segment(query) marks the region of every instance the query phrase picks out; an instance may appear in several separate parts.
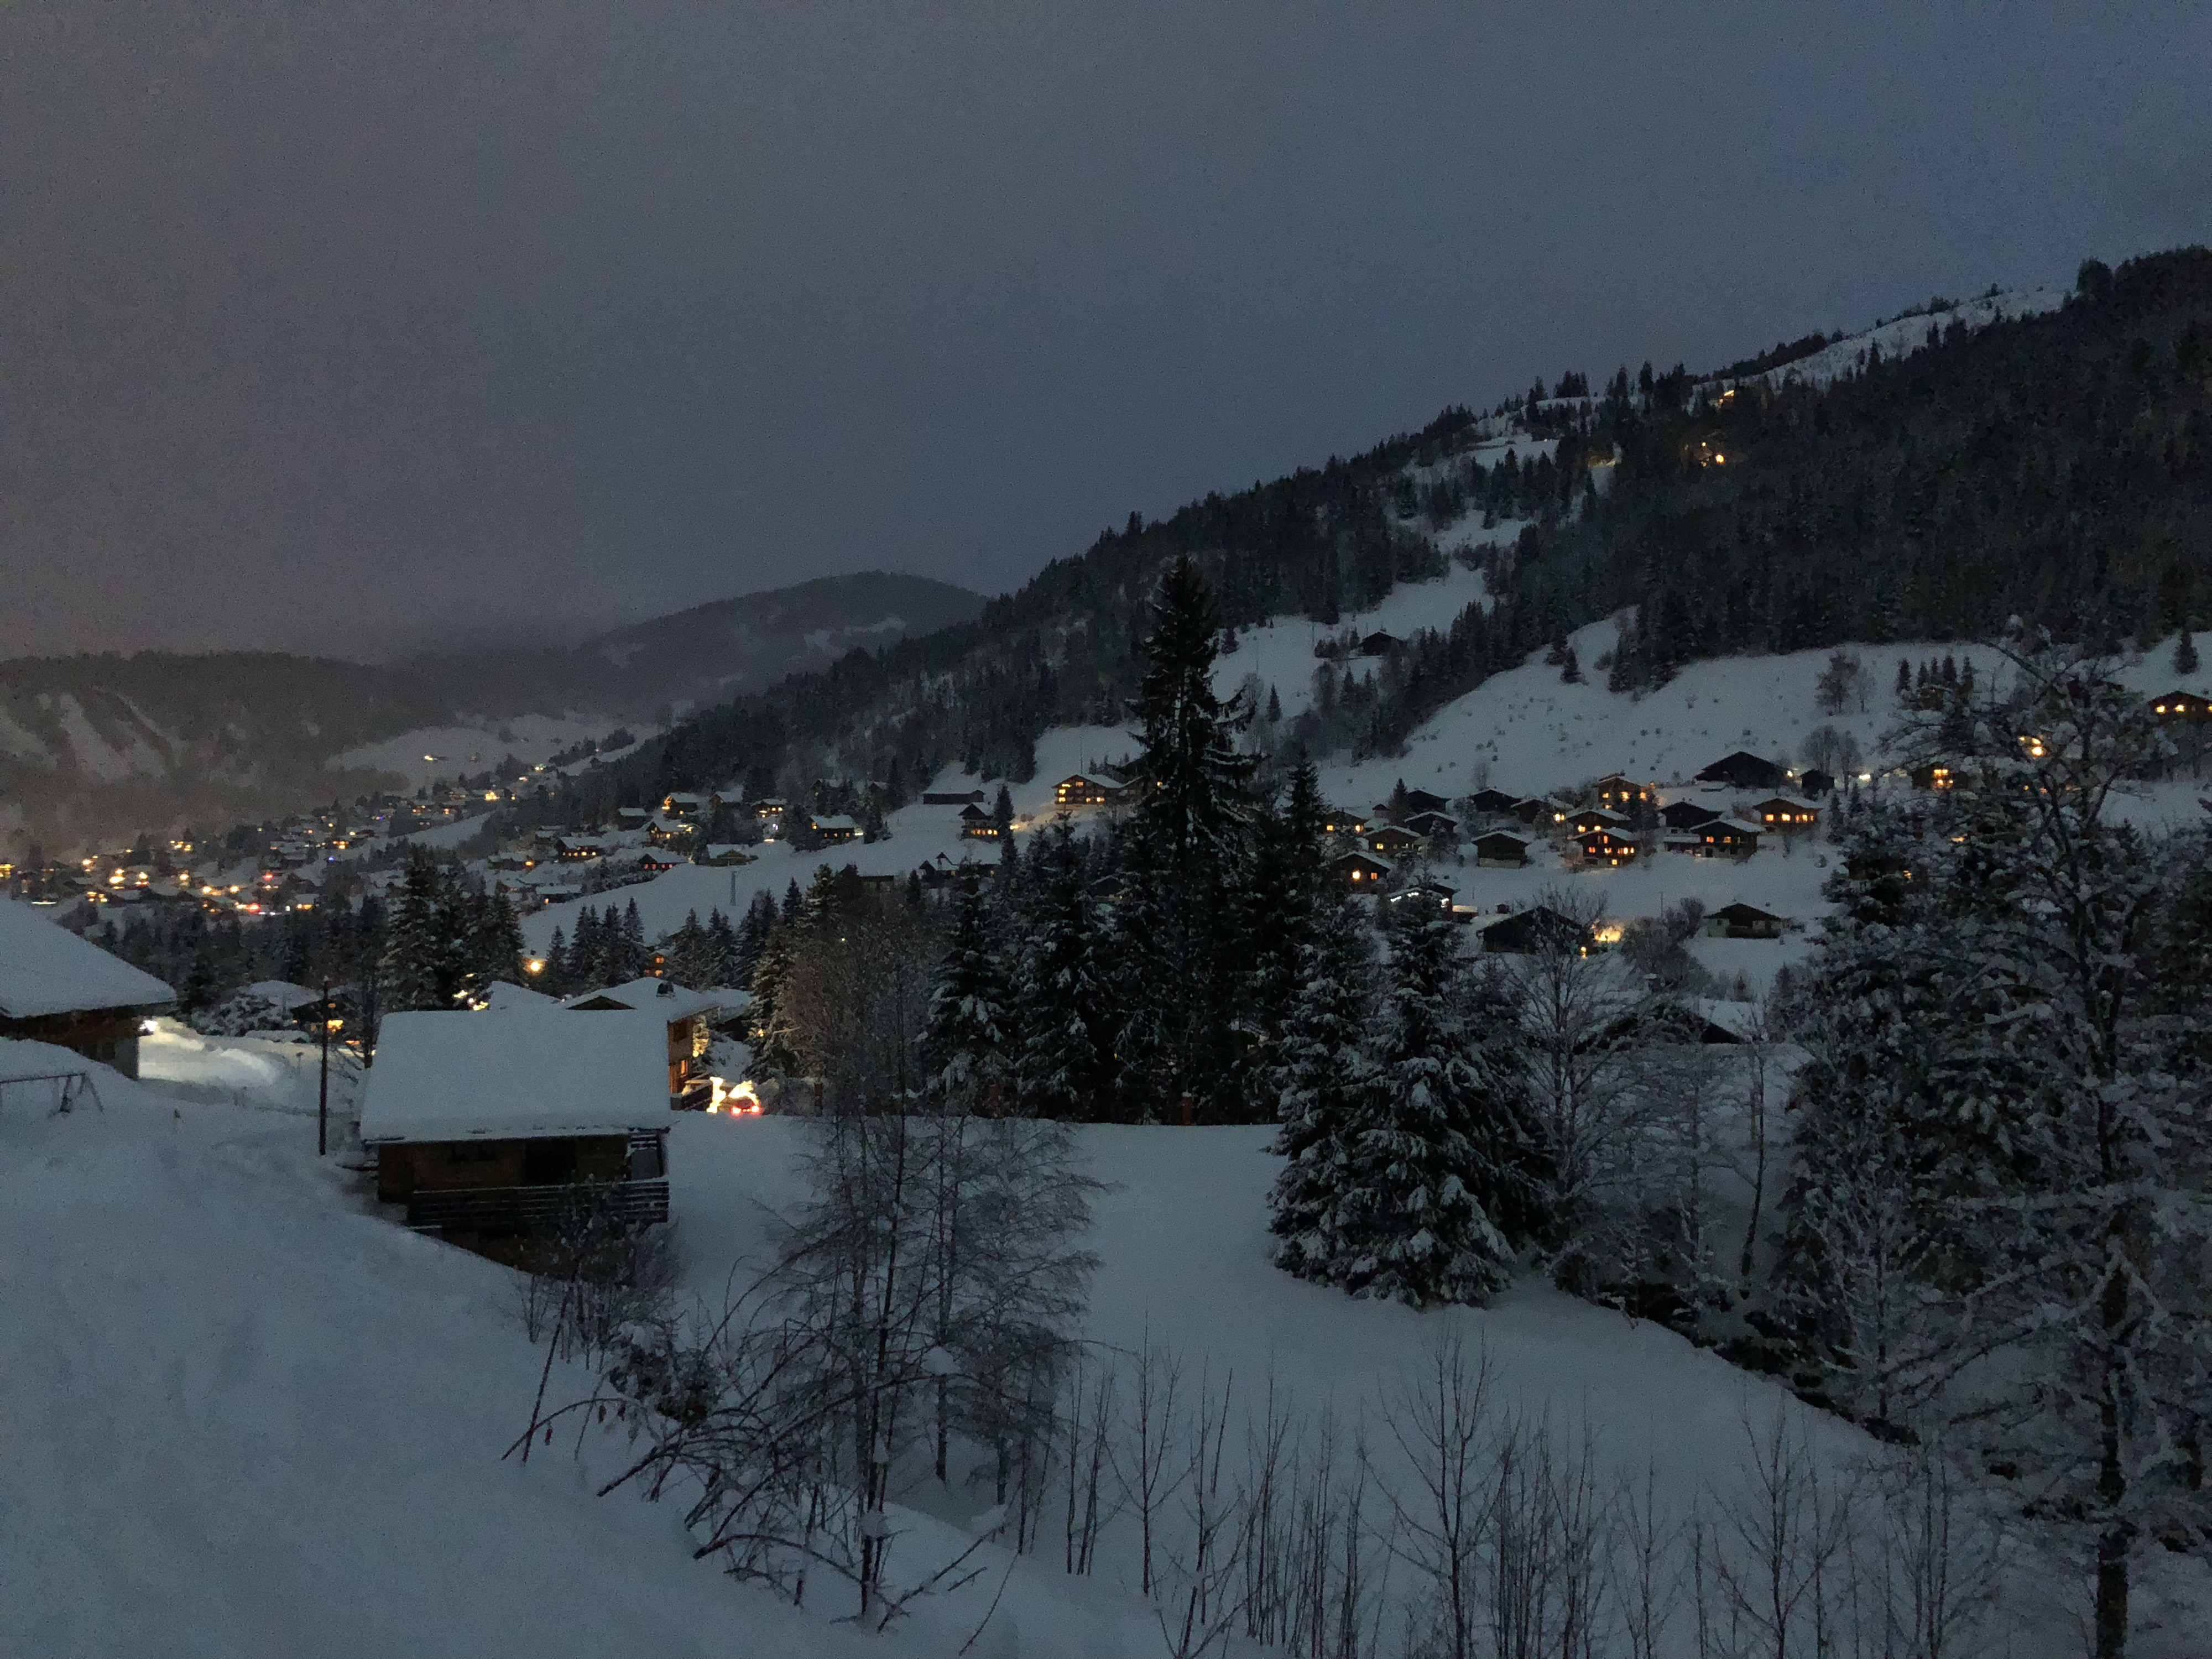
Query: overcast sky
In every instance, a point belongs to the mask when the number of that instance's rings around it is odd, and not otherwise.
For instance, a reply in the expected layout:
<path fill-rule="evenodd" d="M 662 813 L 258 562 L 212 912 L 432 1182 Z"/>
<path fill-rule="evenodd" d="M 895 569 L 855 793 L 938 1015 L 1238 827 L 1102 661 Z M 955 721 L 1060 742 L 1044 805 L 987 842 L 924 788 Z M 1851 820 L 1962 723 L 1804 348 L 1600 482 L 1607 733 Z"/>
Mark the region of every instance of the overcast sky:
<path fill-rule="evenodd" d="M 1364 447 L 1457 401 L 1484 404 L 1565 368 L 1715 362 L 1816 328 L 1859 327 L 1936 293 L 2069 283 L 2078 264 L 2212 238 L 2212 14 L 2201 6 L 1437 7 L 655 5 L 10 6 L 0 16 L 0 653 L 383 641 L 453 626 L 633 617 L 821 574 L 889 567 L 1002 591 L 1121 520 Z"/>

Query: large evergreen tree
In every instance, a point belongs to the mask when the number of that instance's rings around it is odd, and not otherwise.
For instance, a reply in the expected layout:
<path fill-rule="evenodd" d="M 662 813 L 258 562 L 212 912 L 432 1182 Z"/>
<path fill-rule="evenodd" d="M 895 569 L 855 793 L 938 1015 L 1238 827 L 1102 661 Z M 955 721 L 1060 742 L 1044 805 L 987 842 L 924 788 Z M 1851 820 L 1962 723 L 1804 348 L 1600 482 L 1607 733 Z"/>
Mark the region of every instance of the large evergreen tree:
<path fill-rule="evenodd" d="M 941 1109 L 960 1114 L 997 1113 L 1004 1109 L 1011 1023 L 1004 970 L 994 934 L 993 908 L 976 881 L 963 882 L 953 895 L 951 926 L 920 1047 L 928 1098 Z"/>
<path fill-rule="evenodd" d="M 1285 1159 L 1270 1195 L 1270 1221 L 1275 1263 L 1296 1276 L 1322 1282 L 1340 1282 L 1344 1271 L 1345 1241 L 1339 1211 L 1352 1156 L 1349 1139 L 1370 1097 L 1373 1070 L 1364 1046 L 1374 1017 L 1374 939 L 1362 903 L 1333 887 L 1317 896 L 1306 941 L 1298 952 L 1292 1004 L 1268 1075 L 1280 1079 L 1281 1095 L 1271 1109 L 1282 1121 L 1275 1148 Z"/>
<path fill-rule="evenodd" d="M 1464 988 L 1456 931 L 1439 910 L 1410 902 L 1390 930 L 1387 1012 L 1354 1120 L 1346 1134 L 1341 1185 L 1336 1199 L 1337 1280 L 1355 1295 L 1401 1300 L 1419 1307 L 1437 1302 L 1482 1303 L 1504 1287 L 1511 1278 L 1513 1249 L 1486 1212 L 1480 1194 L 1487 1173 L 1475 1126 L 1485 1117 L 1485 1084 L 1475 1070 L 1458 1001 Z"/>
<path fill-rule="evenodd" d="M 1018 1042 L 1012 1068 L 1021 1109 L 1036 1116 L 1075 1120 L 1095 1117 L 1109 1086 L 1111 1041 L 1108 985 L 1097 957 L 1100 932 L 1091 896 L 1085 845 L 1064 822 L 1041 834 L 1024 865 L 1024 933 L 1014 1002 Z"/>

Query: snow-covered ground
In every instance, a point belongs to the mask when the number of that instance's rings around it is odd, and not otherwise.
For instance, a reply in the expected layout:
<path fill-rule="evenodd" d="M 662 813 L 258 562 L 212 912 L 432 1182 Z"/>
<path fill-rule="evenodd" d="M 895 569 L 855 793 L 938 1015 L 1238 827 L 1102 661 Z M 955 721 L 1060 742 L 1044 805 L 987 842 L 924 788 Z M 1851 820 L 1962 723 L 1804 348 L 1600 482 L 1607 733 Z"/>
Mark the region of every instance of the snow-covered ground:
<path fill-rule="evenodd" d="M 417 729 L 333 757 L 327 764 L 333 768 L 371 769 L 398 774 L 411 791 L 436 781 L 488 771 L 510 755 L 527 765 L 537 765 L 580 742 L 602 738 L 617 724 L 611 717 L 586 714 L 560 716 L 530 714 L 483 724 Z"/>
<path fill-rule="evenodd" d="M 527 1418 L 543 1357 L 519 1330 L 509 1270 L 410 1234 L 374 1212 L 362 1176 L 314 1153 L 312 1127 L 293 1114 L 197 1099 L 97 1068 L 102 1105 L 58 1115 L 21 1089 L 0 1101 L 0 1305 L 8 1314 L 0 1383 L 0 1652 L 46 1655 L 665 1654 L 955 1654 L 999 1601 L 977 1654 L 1123 1656 L 1162 1651 L 1151 1613 L 1125 1584 L 1115 1547 L 1093 1579 L 1064 1577 L 1049 1549 L 1016 1563 L 989 1545 L 982 1579 L 872 1641 L 833 1621 L 842 1606 L 799 1612 L 694 1561 L 674 1505 L 591 1495 L 620 1446 L 565 1435 L 524 1466 L 501 1458 Z M 1299 1412 L 1370 1414 L 1447 1332 L 1488 1355 L 1500 1406 L 1590 1437 L 1600 1480 L 1652 1478 L 1668 1504 L 1736 1480 L 1747 1453 L 1745 1422 L 1790 1421 L 1833 1474 L 1882 1455 L 1872 1441 L 1662 1330 L 1525 1285 L 1488 1309 L 1412 1310 L 1356 1301 L 1279 1275 L 1266 1263 L 1263 1197 L 1275 1166 L 1263 1129 L 1095 1128 L 1079 1132 L 1102 1194 L 1092 1242 L 1101 1258 L 1086 1333 L 1103 1351 L 1169 1346 L 1218 1388 L 1232 1374 L 1248 1401 L 1273 1381 Z M 762 1253 L 772 1217 L 797 1198 L 795 1120 L 699 1118 L 677 1125 L 670 1162 L 689 1285 L 718 1305 L 730 1272 Z M 2138 1607 L 2145 1659 L 2190 1654 L 2204 1609 L 2180 1597 L 2195 1581 L 2150 1570 Z M 2070 1650 L 2069 1581 L 2020 1579 L 2009 1592 L 2029 1652 Z M 896 1511 L 902 1565 L 917 1574 L 964 1545 L 957 1519 Z M 556 1365 L 550 1395 L 573 1398 L 586 1379 Z"/>
<path fill-rule="evenodd" d="M 1939 312 L 1902 318 L 1837 340 L 1820 351 L 1765 373 L 1727 380 L 1729 385 L 1778 384 L 1790 380 L 1821 386 L 1861 366 L 1861 358 L 1869 347 L 1878 347 L 1886 359 L 1905 356 L 1926 348 L 1929 328 L 1946 329 L 1957 323 L 1973 331 L 2001 320 L 2043 313 L 2058 308 L 2067 297 L 2063 290 L 2036 289 L 1977 297 Z"/>

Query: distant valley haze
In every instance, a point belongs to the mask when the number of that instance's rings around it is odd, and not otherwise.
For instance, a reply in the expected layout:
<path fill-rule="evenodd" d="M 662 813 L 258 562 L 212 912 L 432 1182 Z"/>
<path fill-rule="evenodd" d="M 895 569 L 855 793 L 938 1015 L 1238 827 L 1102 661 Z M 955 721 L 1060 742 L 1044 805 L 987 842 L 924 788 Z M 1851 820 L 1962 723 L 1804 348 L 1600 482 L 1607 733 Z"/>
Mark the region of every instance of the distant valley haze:
<path fill-rule="evenodd" d="M 1123 520 L 1357 450 L 1460 402 L 1485 406 L 1562 371 L 1722 362 L 1812 329 L 1858 328 L 1939 293 L 2067 283 L 2082 258 L 2115 258 L 2212 234 L 2203 99 L 2210 54 L 2203 8 L 1952 9 L 1858 5 L 1784 10 L 1510 7 L 1393 11 L 1224 5 L 1145 11 L 639 5 L 598 9 L 20 6 L 0 13 L 1 214 L 0 658 L 96 650 L 304 647 L 373 658 L 454 644 L 549 642 L 822 574 L 893 568 L 1001 592 Z"/>

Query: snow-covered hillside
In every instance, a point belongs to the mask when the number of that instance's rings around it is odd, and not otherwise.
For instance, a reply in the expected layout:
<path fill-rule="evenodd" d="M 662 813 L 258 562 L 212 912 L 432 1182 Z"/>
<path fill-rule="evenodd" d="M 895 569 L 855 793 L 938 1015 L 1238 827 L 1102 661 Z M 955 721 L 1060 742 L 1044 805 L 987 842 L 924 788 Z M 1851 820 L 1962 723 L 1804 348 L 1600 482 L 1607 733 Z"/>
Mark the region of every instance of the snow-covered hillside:
<path fill-rule="evenodd" d="M 519 1331 L 509 1271 L 407 1232 L 373 1212 L 360 1176 L 313 1154 L 312 1126 L 293 1113 L 195 1101 L 98 1069 L 101 1105 L 54 1116 L 35 1085 L 16 1085 L 0 1107 L 0 1303 L 9 1312 L 0 1409 L 10 1433 L 0 1476 L 0 1650 L 40 1655 L 597 1654 L 954 1654 L 989 1620 L 980 1654 L 1115 1656 L 1162 1651 L 1153 1616 L 1111 1566 L 1088 1581 L 1064 1577 L 1050 1550 L 1015 1563 L 992 1545 L 982 1578 L 872 1643 L 834 1622 L 836 1606 L 799 1613 L 693 1560 L 674 1505 L 592 1497 L 620 1443 L 564 1437 L 524 1467 L 501 1457 L 527 1417 L 543 1356 Z M 1160 1346 L 1249 1403 L 1272 1382 L 1296 1412 L 1370 1414 L 1448 1332 L 1488 1356 L 1498 1407 L 1589 1437 L 1600 1486 L 1649 1477 L 1662 1505 L 1730 1487 L 1750 1455 L 1745 1424 L 1790 1423 L 1833 1479 L 1883 1455 L 1872 1441 L 1662 1330 L 1528 1286 L 1485 1310 L 1359 1303 L 1279 1274 L 1265 1262 L 1263 1194 L 1275 1168 L 1264 1129 L 1096 1128 L 1080 1132 L 1091 1170 L 1105 1181 L 1092 1241 L 1102 1259 L 1086 1332 L 1105 1351 Z M 732 1267 L 759 1257 L 772 1217 L 797 1197 L 798 1122 L 696 1117 L 678 1123 L 670 1158 L 689 1285 L 717 1306 Z M 2145 1587 L 2144 1653 L 2180 1656 L 2197 1614 L 2173 1579 Z M 969 1542 L 957 1516 L 896 1513 L 905 1567 L 918 1573 Z M 2008 1612 L 2023 1631 L 2062 1641 L 2069 1609 L 2023 1574 Z M 584 1377 L 556 1366 L 551 1396 L 572 1397 Z"/>
<path fill-rule="evenodd" d="M 2057 310 L 2066 300 L 2064 291 L 2039 289 L 1984 295 L 1936 310 L 1899 318 L 1856 334 L 1838 338 L 1820 351 L 1761 374 L 1720 380 L 1723 386 L 1778 385 L 1791 380 L 1818 387 L 1863 367 L 1869 349 L 1878 349 L 1884 358 L 1902 357 L 1925 348 L 1929 328 L 1947 329 L 1955 324 L 1972 331 L 2004 320 Z"/>

